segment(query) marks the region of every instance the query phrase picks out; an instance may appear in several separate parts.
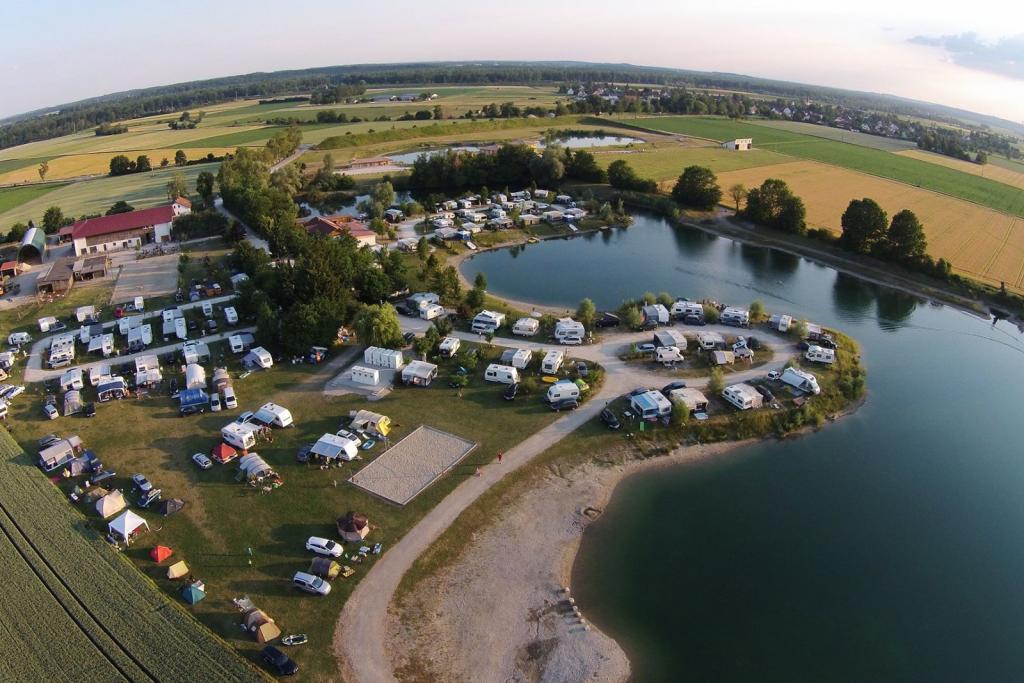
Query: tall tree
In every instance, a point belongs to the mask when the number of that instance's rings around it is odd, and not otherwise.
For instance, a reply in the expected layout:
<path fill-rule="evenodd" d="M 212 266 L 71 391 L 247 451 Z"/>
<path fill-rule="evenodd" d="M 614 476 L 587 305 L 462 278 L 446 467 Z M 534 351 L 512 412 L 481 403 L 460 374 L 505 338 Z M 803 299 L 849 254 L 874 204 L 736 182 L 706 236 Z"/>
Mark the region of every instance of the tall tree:
<path fill-rule="evenodd" d="M 886 236 L 887 222 L 886 212 L 871 197 L 858 200 L 852 200 L 849 204 L 841 219 L 842 231 L 840 242 L 845 249 L 863 254 L 877 252 Z"/>
<path fill-rule="evenodd" d="M 208 171 L 201 171 L 196 178 L 196 191 L 201 197 L 207 208 L 211 208 L 213 204 L 214 185 L 215 179 L 214 175 Z"/>
<path fill-rule="evenodd" d="M 884 257 L 897 261 L 910 264 L 920 262 L 927 255 L 927 241 L 922 224 L 912 211 L 904 209 L 894 216 L 885 237 L 881 251 Z"/>
<path fill-rule="evenodd" d="M 721 199 L 722 193 L 717 183 L 717 177 L 709 168 L 693 165 L 684 169 L 671 192 L 674 200 L 683 205 L 691 208 L 708 211 L 713 209 Z"/>
<path fill-rule="evenodd" d="M 139 155 L 136 160 L 135 165 L 135 172 L 146 172 L 152 170 L 151 161 L 147 155 Z"/>
<path fill-rule="evenodd" d="M 397 313 L 392 305 L 375 305 L 365 306 L 357 315 L 354 321 L 354 326 L 357 332 L 361 344 L 388 348 L 399 348 L 403 342 L 401 328 Z"/>
<path fill-rule="evenodd" d="M 734 204 L 736 212 L 740 213 L 740 205 L 742 201 L 747 195 L 747 191 L 745 187 L 742 183 L 737 183 L 729 187 L 728 193 Z"/>
<path fill-rule="evenodd" d="M 179 166 L 183 166 L 187 164 L 188 159 L 186 154 L 184 150 L 178 149 L 174 156 L 174 161 L 175 165 Z"/>
<path fill-rule="evenodd" d="M 133 172 L 135 169 L 135 164 L 125 155 L 122 154 L 112 157 L 109 163 L 109 174 L 112 176 L 124 175 Z"/>
<path fill-rule="evenodd" d="M 805 220 L 806 210 L 802 200 L 794 195 L 782 179 L 768 178 L 758 187 L 748 191 L 744 215 L 755 223 L 802 235 L 806 228 Z"/>
<path fill-rule="evenodd" d="M 183 197 L 187 196 L 188 190 L 186 180 L 184 174 L 180 172 L 176 172 L 168 183 L 166 187 L 168 198 L 172 201 L 179 196 Z"/>
<path fill-rule="evenodd" d="M 44 161 L 39 164 L 38 171 L 39 176 L 41 181 L 45 181 L 45 178 L 49 170 L 49 166 L 48 161 Z"/>
<path fill-rule="evenodd" d="M 596 307 L 590 298 L 585 298 L 579 302 L 576 312 L 576 318 L 588 329 L 592 328 L 596 315 Z"/>
<path fill-rule="evenodd" d="M 58 231 L 66 223 L 61 209 L 57 206 L 50 206 L 44 213 L 42 221 L 45 234 L 52 234 Z"/>

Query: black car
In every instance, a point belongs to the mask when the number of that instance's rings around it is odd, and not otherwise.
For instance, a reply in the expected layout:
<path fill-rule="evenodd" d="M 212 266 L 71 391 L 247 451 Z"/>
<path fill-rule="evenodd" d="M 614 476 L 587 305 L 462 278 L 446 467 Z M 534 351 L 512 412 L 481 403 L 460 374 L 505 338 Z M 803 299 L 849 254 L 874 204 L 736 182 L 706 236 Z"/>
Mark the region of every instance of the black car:
<path fill-rule="evenodd" d="M 676 389 L 686 388 L 687 384 L 683 381 L 674 381 L 661 388 L 660 392 L 667 397 L 670 392 Z"/>
<path fill-rule="evenodd" d="M 90 402 L 84 406 L 84 416 L 88 418 L 94 417 L 96 414 L 96 408 L 94 403 Z"/>
<path fill-rule="evenodd" d="M 703 316 L 701 315 L 690 314 L 685 316 L 682 320 L 683 323 L 688 325 L 703 326 L 707 324 Z"/>
<path fill-rule="evenodd" d="M 805 340 L 801 340 L 797 345 L 798 349 L 801 350 L 806 350 L 810 348 L 810 344 L 809 342 Z"/>
<path fill-rule="evenodd" d="M 765 387 L 761 385 L 755 385 L 755 389 L 761 394 L 765 401 L 772 402 L 774 401 L 774 395 Z"/>
<path fill-rule="evenodd" d="M 605 313 L 595 321 L 595 325 L 600 328 L 605 328 L 618 326 L 621 322 L 619 317 L 610 313 Z"/>
<path fill-rule="evenodd" d="M 262 650 L 261 655 L 264 661 L 280 675 L 292 675 L 298 672 L 298 666 L 295 662 L 276 647 L 268 645 Z"/>
<path fill-rule="evenodd" d="M 602 411 L 600 416 L 602 421 L 612 430 L 617 430 L 621 428 L 621 424 L 618 418 L 611 409 L 606 408 Z"/>
<path fill-rule="evenodd" d="M 207 328 L 209 332 L 214 333 L 218 330 L 218 324 L 216 320 L 211 319 L 207 321 Z"/>
<path fill-rule="evenodd" d="M 415 333 L 411 332 L 408 332 L 403 335 L 403 339 L 406 344 L 411 344 L 416 337 Z"/>
<path fill-rule="evenodd" d="M 188 319 L 187 324 L 187 330 L 194 331 L 198 329 L 198 324 L 196 320 L 192 319 Z"/>
<path fill-rule="evenodd" d="M 550 404 L 551 409 L 557 412 L 564 410 L 575 410 L 579 404 L 577 400 L 573 398 L 556 401 Z"/>
<path fill-rule="evenodd" d="M 515 399 L 517 395 L 519 388 L 519 383 L 514 383 L 509 385 L 503 393 L 503 399 L 510 401 Z"/>
<path fill-rule="evenodd" d="M 579 376 L 585 378 L 589 377 L 589 371 L 588 367 L 585 362 L 579 361 L 576 365 L 576 369 Z"/>
<path fill-rule="evenodd" d="M 171 377 L 169 386 L 170 398 L 176 398 L 180 395 L 180 391 L 177 378 Z"/>

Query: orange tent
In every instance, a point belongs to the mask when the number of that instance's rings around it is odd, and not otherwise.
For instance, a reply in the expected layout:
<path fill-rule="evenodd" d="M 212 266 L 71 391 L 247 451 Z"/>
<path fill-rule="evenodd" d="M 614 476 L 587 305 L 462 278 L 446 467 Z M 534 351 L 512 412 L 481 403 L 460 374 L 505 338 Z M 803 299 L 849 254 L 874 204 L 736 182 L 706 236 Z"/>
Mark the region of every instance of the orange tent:
<path fill-rule="evenodd" d="M 224 443 L 219 443 L 211 450 L 211 458 L 222 463 L 228 462 L 235 458 L 238 455 L 236 450 L 230 446 Z"/>
<path fill-rule="evenodd" d="M 153 560 L 158 563 L 163 561 L 172 556 L 173 550 L 165 546 L 159 545 L 151 549 L 150 555 Z"/>

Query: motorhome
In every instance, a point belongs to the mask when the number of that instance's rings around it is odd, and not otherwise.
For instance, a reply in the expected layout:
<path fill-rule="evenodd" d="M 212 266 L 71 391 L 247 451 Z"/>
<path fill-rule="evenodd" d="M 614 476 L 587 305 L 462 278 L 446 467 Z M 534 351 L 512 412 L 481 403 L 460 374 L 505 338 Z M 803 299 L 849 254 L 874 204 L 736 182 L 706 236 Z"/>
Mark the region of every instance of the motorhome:
<path fill-rule="evenodd" d="M 176 318 L 174 321 L 174 331 L 178 339 L 185 340 L 188 338 L 187 325 L 184 318 Z"/>
<path fill-rule="evenodd" d="M 129 330 L 127 337 L 128 352 L 134 353 L 144 349 L 151 345 L 153 341 L 151 325 L 146 324 L 134 329 Z"/>
<path fill-rule="evenodd" d="M 143 323 L 143 316 L 139 315 L 132 316 L 127 316 L 117 320 L 117 327 L 118 333 L 125 336 L 128 335 L 131 330 L 139 328 Z"/>
<path fill-rule="evenodd" d="M 811 345 L 806 351 L 804 355 L 805 359 L 812 362 L 816 362 L 826 364 L 834 364 L 836 359 L 835 350 L 815 345 Z"/>
<path fill-rule="evenodd" d="M 516 349 L 511 359 L 511 365 L 520 370 L 527 368 L 532 358 L 532 351 L 529 349 Z"/>
<path fill-rule="evenodd" d="M 585 335 L 585 328 L 582 323 L 571 318 L 565 317 L 557 320 L 554 329 L 554 337 L 559 341 L 568 337 L 576 337 L 582 339 Z"/>
<path fill-rule="evenodd" d="M 471 330 L 476 333 L 493 333 L 505 322 L 505 314 L 499 312 L 483 310 L 474 317 L 471 327 Z"/>
<path fill-rule="evenodd" d="M 8 340 L 8 345 L 20 345 L 30 343 L 32 342 L 32 337 L 26 332 L 14 332 L 9 335 Z"/>
<path fill-rule="evenodd" d="M 145 309 L 145 304 L 144 297 L 140 296 L 136 296 L 133 300 L 133 310 L 137 312 L 143 312 Z"/>
<path fill-rule="evenodd" d="M 679 348 L 675 346 L 656 347 L 655 360 L 660 363 L 670 364 L 684 361 L 684 356 Z"/>
<path fill-rule="evenodd" d="M 557 373 L 561 367 L 565 357 L 564 352 L 557 350 L 551 350 L 546 353 L 542 360 L 541 366 L 542 372 L 549 374 Z"/>
<path fill-rule="evenodd" d="M 271 425 L 283 428 L 293 426 L 294 422 L 290 411 L 284 407 L 268 401 L 255 412 L 254 420 L 267 425 Z"/>
<path fill-rule="evenodd" d="M 530 317 L 525 317 L 517 320 L 512 329 L 512 334 L 520 336 L 535 336 L 539 330 L 540 324 L 538 319 Z"/>
<path fill-rule="evenodd" d="M 211 356 L 208 345 L 202 342 L 194 341 L 182 344 L 182 353 L 185 364 L 200 363 L 210 360 Z"/>
<path fill-rule="evenodd" d="M 442 317 L 445 313 L 444 308 L 438 304 L 428 304 L 428 305 L 420 309 L 419 315 L 422 319 L 430 321 Z"/>
<path fill-rule="evenodd" d="M 103 379 L 111 376 L 111 365 L 94 365 L 89 368 L 89 384 L 94 387 L 99 385 Z"/>
<path fill-rule="evenodd" d="M 252 448 L 256 445 L 256 436 L 259 430 L 259 426 L 249 423 L 239 423 L 234 421 L 222 428 L 221 433 L 223 441 L 232 446 L 241 450 L 248 450 Z"/>
<path fill-rule="evenodd" d="M 820 388 L 814 375 L 808 372 L 792 367 L 786 368 L 780 378 L 780 381 L 804 392 L 816 395 L 820 393 Z"/>
<path fill-rule="evenodd" d="M 41 332 L 45 332 L 56 331 L 59 326 L 58 319 L 52 316 L 49 316 L 38 319 L 38 325 Z"/>
<path fill-rule="evenodd" d="M 664 395 L 654 389 L 631 396 L 630 399 L 630 406 L 634 413 L 644 420 L 655 419 L 670 415 L 672 410 L 672 404 Z"/>
<path fill-rule="evenodd" d="M 725 349 L 725 340 L 723 336 L 716 332 L 698 332 L 696 336 L 699 347 L 704 350 Z"/>
<path fill-rule="evenodd" d="M 726 307 L 721 311 L 719 319 L 721 324 L 739 327 L 749 327 L 749 310 L 732 307 Z"/>
<path fill-rule="evenodd" d="M 484 379 L 488 381 L 497 382 L 505 384 L 512 384 L 519 382 L 519 374 L 517 369 L 511 366 L 496 364 L 490 364 L 485 371 Z"/>
<path fill-rule="evenodd" d="M 684 406 L 691 412 L 702 412 L 707 410 L 708 401 L 705 395 L 699 390 L 695 388 L 685 387 L 670 390 L 668 398 L 675 404 L 680 404 Z"/>
<path fill-rule="evenodd" d="M 75 343 L 74 336 L 69 334 L 61 334 L 52 339 L 49 351 L 48 364 L 52 369 L 56 369 L 70 365 L 75 360 Z"/>
<path fill-rule="evenodd" d="M 674 329 L 667 328 L 655 331 L 653 337 L 653 342 L 656 347 L 668 347 L 672 346 L 677 347 L 681 350 L 686 350 L 687 346 L 687 339 L 682 333 Z"/>
<path fill-rule="evenodd" d="M 546 402 L 551 403 L 563 400 L 572 399 L 579 399 L 580 395 L 580 388 L 576 383 L 570 380 L 562 380 L 549 387 L 545 397 Z"/>
<path fill-rule="evenodd" d="M 784 314 L 774 314 L 769 317 L 768 323 L 769 327 L 783 333 L 787 332 L 793 324 L 793 320 L 791 316 Z"/>
<path fill-rule="evenodd" d="M 762 407 L 764 398 L 761 393 L 756 390 L 753 386 L 745 383 L 740 383 L 726 387 L 721 394 L 723 398 L 740 410 L 747 410 Z"/>
<path fill-rule="evenodd" d="M 224 309 L 225 318 L 228 325 L 236 325 L 239 319 L 235 308 L 229 306 Z"/>
<path fill-rule="evenodd" d="M 440 343 L 438 348 L 441 356 L 446 357 L 451 357 L 457 352 L 461 344 L 460 340 L 456 337 L 445 337 Z"/>
<path fill-rule="evenodd" d="M 209 302 L 203 302 L 201 308 L 204 317 L 209 318 L 213 316 L 213 305 Z"/>

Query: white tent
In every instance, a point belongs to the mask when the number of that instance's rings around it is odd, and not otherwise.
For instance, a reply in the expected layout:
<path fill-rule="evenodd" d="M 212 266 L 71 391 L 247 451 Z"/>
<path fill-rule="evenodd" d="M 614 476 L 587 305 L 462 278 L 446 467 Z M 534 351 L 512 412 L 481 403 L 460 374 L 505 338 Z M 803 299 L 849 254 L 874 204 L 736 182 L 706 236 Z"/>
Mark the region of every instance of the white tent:
<path fill-rule="evenodd" d="M 150 530 L 145 519 L 129 510 L 125 512 L 108 524 L 108 530 L 111 535 L 118 536 L 127 541 L 134 534 L 144 526 L 146 531 Z"/>
<path fill-rule="evenodd" d="M 311 453 L 318 455 L 327 459 L 339 459 L 351 462 L 358 454 L 358 445 L 352 440 L 333 434 L 326 433 L 312 446 Z"/>
<path fill-rule="evenodd" d="M 242 457 L 239 461 L 239 466 L 248 478 L 256 478 L 274 471 L 257 453 L 251 453 Z"/>
<path fill-rule="evenodd" d="M 124 509 L 126 505 L 123 495 L 120 491 L 116 490 L 111 492 L 96 502 L 96 510 L 102 518 L 107 518 Z"/>
<path fill-rule="evenodd" d="M 187 365 L 185 369 L 185 386 L 189 389 L 206 387 L 206 376 L 204 368 L 201 366 L 193 363 Z"/>

